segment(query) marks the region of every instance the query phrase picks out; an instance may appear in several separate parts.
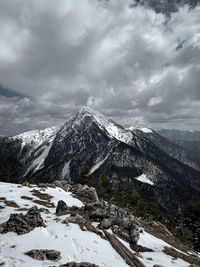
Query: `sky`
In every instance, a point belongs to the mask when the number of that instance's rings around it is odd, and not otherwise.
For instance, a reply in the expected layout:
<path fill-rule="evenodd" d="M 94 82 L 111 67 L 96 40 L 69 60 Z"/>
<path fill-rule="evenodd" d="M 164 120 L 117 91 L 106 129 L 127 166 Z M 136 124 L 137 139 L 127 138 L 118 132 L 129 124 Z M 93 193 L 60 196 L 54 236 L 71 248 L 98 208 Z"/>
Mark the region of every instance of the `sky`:
<path fill-rule="evenodd" d="M 29 0 L 0 0 L 0 134 L 7 135 L 14 135 L 25 131 L 44 128 L 62 124 L 70 115 L 83 106 L 88 106 L 105 114 L 123 126 L 150 127 L 155 129 L 168 128 L 200 130 L 200 5 L 191 10 L 187 5 L 180 8 L 169 17 L 156 13 L 152 10 L 141 6 L 133 7 L 132 1 L 128 0 Z"/>

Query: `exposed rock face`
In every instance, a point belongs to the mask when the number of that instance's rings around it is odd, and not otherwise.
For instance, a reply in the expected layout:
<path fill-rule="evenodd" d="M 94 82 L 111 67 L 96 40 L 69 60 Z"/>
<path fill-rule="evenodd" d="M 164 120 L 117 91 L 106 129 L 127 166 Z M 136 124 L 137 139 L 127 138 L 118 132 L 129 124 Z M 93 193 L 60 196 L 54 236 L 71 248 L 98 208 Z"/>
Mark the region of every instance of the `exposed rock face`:
<path fill-rule="evenodd" d="M 88 262 L 74 263 L 76 262 L 69 262 L 69 263 L 62 265 L 59 266 L 62 267 L 100 267 L 96 265 Z"/>
<path fill-rule="evenodd" d="M 82 185 L 78 184 L 79 185 L 74 186 L 71 188 L 73 193 L 74 193 L 78 196 L 80 197 L 84 197 L 94 202 L 98 202 L 99 201 L 98 196 L 94 187 L 90 187 L 86 185 Z"/>
<path fill-rule="evenodd" d="M 100 202 L 97 209 L 96 208 L 96 204 L 85 205 L 87 206 L 85 208 L 86 210 L 94 208 L 89 217 L 95 221 L 100 222 L 100 228 L 103 229 L 107 229 L 111 228 L 116 235 L 127 241 L 131 244 L 137 244 L 139 237 L 140 228 L 139 223 L 138 223 L 133 215 L 124 209 L 119 208 L 113 205 L 109 205 L 106 201 L 101 201 L 103 202 Z"/>
<path fill-rule="evenodd" d="M 57 216 L 66 215 L 68 213 L 69 209 L 67 205 L 63 200 L 59 200 L 57 206 L 56 210 L 56 214 Z"/>
<path fill-rule="evenodd" d="M 34 259 L 41 260 L 45 260 L 56 261 L 60 259 L 61 258 L 60 255 L 61 253 L 59 251 L 53 250 L 42 249 L 42 250 L 35 249 L 30 251 L 29 251 L 25 253 L 27 255 L 33 258 Z"/>
<path fill-rule="evenodd" d="M 45 225 L 41 216 L 40 212 L 36 206 L 33 207 L 27 211 L 26 215 L 21 214 L 23 213 L 17 214 L 11 214 L 9 220 L 6 222 L 0 225 L 0 233 L 15 232 L 20 235 L 23 234 L 25 234 L 31 231 L 36 227 L 45 227 Z"/>

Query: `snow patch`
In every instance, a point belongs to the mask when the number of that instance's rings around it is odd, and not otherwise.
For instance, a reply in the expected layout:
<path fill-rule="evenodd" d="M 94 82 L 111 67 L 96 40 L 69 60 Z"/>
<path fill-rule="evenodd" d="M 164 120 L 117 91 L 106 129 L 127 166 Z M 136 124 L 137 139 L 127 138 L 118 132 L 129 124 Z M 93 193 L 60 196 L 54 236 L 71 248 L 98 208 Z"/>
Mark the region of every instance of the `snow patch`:
<path fill-rule="evenodd" d="M 148 178 L 147 178 L 146 174 L 143 174 L 135 178 L 137 180 L 143 183 L 145 183 L 149 184 L 153 186 L 154 185 L 153 181 L 152 181 Z"/>
<path fill-rule="evenodd" d="M 62 170 L 62 177 L 63 179 L 70 174 L 70 162 L 71 161 L 67 162 L 64 166 Z"/>
<path fill-rule="evenodd" d="M 96 170 L 105 162 L 109 155 L 109 153 L 103 160 L 96 162 L 96 164 L 91 168 L 90 173 L 92 173 Z"/>
<path fill-rule="evenodd" d="M 152 133 L 152 130 L 148 128 L 145 127 L 143 128 L 138 129 L 142 131 L 145 133 Z"/>

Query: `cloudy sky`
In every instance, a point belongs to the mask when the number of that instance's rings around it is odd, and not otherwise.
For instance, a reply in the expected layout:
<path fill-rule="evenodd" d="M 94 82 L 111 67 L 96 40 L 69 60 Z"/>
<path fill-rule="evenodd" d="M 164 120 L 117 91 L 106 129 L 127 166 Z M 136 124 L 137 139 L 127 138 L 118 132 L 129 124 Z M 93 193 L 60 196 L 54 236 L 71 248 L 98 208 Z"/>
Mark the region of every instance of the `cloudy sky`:
<path fill-rule="evenodd" d="M 13 135 L 24 131 L 43 128 L 63 123 L 72 113 L 82 106 L 87 105 L 106 114 L 126 127 L 132 125 L 137 127 L 144 126 L 159 128 L 200 129 L 200 7 L 190 10 L 187 6 L 180 8 L 178 12 L 172 14 L 170 19 L 161 14 L 157 14 L 152 10 L 142 7 L 130 7 L 130 0 L 112 0 L 108 1 L 88 0 L 0 0 L 0 134 Z"/>

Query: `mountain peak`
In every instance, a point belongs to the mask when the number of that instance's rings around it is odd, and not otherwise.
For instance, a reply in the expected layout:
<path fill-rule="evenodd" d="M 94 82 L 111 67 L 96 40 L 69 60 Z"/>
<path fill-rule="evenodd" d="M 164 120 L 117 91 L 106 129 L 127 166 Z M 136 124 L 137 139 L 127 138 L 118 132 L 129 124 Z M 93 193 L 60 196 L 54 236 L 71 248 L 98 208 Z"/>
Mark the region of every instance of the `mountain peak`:
<path fill-rule="evenodd" d="M 111 138 L 114 138 L 122 142 L 126 143 L 130 143 L 132 139 L 132 135 L 131 131 L 125 129 L 121 126 L 116 123 L 110 118 L 95 110 L 87 106 L 84 106 L 78 111 L 75 119 L 76 123 L 80 123 L 85 117 L 90 116 L 93 120 L 102 130 L 106 131 Z"/>

